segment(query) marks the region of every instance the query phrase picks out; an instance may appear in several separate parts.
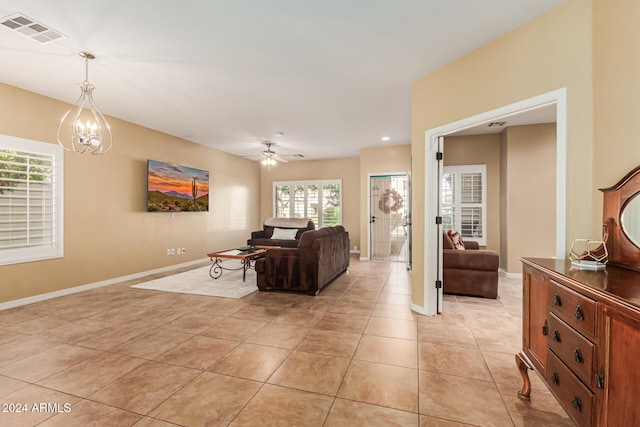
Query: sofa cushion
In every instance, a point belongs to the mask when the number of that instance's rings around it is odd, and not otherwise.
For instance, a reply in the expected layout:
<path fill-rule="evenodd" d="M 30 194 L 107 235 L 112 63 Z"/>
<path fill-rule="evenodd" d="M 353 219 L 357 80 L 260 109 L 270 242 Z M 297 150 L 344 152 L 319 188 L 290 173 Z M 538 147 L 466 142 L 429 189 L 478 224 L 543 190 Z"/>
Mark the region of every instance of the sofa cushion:
<path fill-rule="evenodd" d="M 479 270 L 498 271 L 499 267 L 499 256 L 497 252 L 490 250 L 458 251 L 459 250 L 443 250 L 443 268 L 447 269 L 451 268 L 455 269 L 472 270 Z"/>
<path fill-rule="evenodd" d="M 442 236 L 443 242 L 443 249 L 455 249 L 453 243 L 451 239 L 446 231 L 443 231 L 443 238 Z"/>
<path fill-rule="evenodd" d="M 312 248 L 313 244 L 317 238 L 331 234 L 327 228 L 322 228 L 320 229 L 307 231 L 302 234 L 299 241 L 298 247 L 301 249 L 308 249 Z"/>
<path fill-rule="evenodd" d="M 299 230 L 295 228 L 287 229 L 289 228 L 279 228 L 275 227 L 272 234 L 270 239 L 279 240 L 295 240 L 297 233 Z"/>
<path fill-rule="evenodd" d="M 277 247 L 298 248 L 298 240 L 285 240 L 266 238 L 256 238 L 247 240 L 247 244 L 251 246 L 266 246 Z"/>
<path fill-rule="evenodd" d="M 454 249 L 460 250 L 464 250 L 466 248 L 465 247 L 460 234 L 455 228 L 451 228 L 447 233 L 449 237 L 450 237 L 453 244 Z"/>
<path fill-rule="evenodd" d="M 309 220 L 308 218 L 280 218 L 270 217 L 265 220 L 264 223 L 265 226 L 275 227 L 282 228 L 307 228 Z"/>
<path fill-rule="evenodd" d="M 307 218 L 268 218 L 264 223 L 263 230 L 259 230 L 251 232 L 251 238 L 247 240 L 247 245 L 256 246 L 275 246 L 295 248 L 298 244 L 298 240 L 305 231 L 316 229 L 313 221 Z M 284 238 L 272 238 L 275 228 L 295 230 L 295 237 L 291 239 L 289 235 Z M 293 231 L 287 231 L 287 233 L 293 233 Z M 291 227 L 300 225 L 302 227 Z"/>

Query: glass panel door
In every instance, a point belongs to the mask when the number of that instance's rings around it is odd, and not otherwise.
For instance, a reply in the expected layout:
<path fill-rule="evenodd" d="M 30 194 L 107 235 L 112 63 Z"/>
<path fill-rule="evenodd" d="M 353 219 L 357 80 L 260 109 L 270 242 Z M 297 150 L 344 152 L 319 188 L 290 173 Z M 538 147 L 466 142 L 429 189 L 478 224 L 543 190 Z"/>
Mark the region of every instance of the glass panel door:
<path fill-rule="evenodd" d="M 410 223 L 408 206 L 410 191 L 408 175 L 386 175 L 384 176 L 371 176 L 370 181 L 370 259 L 403 262 L 409 262 L 409 244 L 408 240 Z"/>

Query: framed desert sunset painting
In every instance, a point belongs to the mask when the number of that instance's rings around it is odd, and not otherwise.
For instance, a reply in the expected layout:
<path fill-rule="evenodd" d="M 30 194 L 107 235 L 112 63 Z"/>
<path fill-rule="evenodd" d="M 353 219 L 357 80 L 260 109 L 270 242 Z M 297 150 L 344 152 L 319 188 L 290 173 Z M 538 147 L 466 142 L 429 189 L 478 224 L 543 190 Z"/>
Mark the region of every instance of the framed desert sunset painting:
<path fill-rule="evenodd" d="M 209 210 L 209 171 L 148 159 L 147 168 L 147 212 L 173 212 L 188 211 L 193 212 Z"/>

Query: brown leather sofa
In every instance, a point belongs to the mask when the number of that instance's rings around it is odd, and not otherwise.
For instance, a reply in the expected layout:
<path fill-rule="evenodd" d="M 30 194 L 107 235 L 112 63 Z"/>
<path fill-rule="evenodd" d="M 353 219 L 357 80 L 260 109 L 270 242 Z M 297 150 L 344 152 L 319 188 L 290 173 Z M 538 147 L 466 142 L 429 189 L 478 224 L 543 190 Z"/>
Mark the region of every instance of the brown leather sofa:
<path fill-rule="evenodd" d="M 350 262 L 349 250 L 350 246 L 349 235 L 342 225 L 304 232 L 301 237 L 297 248 L 279 248 L 269 249 L 263 258 L 257 260 L 255 266 L 257 274 L 257 285 L 260 291 L 266 291 L 270 289 L 278 289 L 304 291 L 310 295 L 317 295 L 321 289 L 338 276 L 347 270 Z"/>
<path fill-rule="evenodd" d="M 263 230 L 255 231 L 251 233 L 251 238 L 247 240 L 247 245 L 252 246 L 272 246 L 289 247 L 293 248 L 297 247 L 301 235 L 306 231 L 315 229 L 315 225 L 313 221 L 307 218 L 275 218 L 271 217 L 266 219 L 263 226 Z M 275 228 L 290 229 L 298 229 L 294 239 L 272 239 Z"/>
<path fill-rule="evenodd" d="M 497 299 L 498 282 L 499 256 L 497 252 L 490 250 L 480 250 L 476 242 L 464 242 L 465 250 L 456 250 L 450 237 L 444 231 L 443 236 L 443 293 L 483 297 Z"/>

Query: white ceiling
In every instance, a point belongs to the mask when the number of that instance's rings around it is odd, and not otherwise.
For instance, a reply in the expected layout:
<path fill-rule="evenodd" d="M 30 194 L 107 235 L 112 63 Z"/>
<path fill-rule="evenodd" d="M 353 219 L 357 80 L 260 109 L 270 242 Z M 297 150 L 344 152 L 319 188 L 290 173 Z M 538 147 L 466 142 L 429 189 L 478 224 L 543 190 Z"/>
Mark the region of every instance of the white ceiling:
<path fill-rule="evenodd" d="M 553 123 L 557 122 L 557 105 L 553 103 L 532 109 L 499 117 L 495 117 L 485 123 L 481 123 L 471 127 L 457 131 L 449 136 L 477 135 L 484 134 L 492 134 L 499 133 L 508 127 L 536 124 Z"/>
<path fill-rule="evenodd" d="M 562 3 L 564 0 L 111 0 L 1 0 L 0 18 L 19 12 L 68 36 L 63 41 L 42 45 L 0 25 L 0 82 L 68 102 L 76 102 L 84 75 L 84 60 L 77 54 L 84 50 L 97 56 L 90 64 L 89 79 L 97 88 L 93 95 L 102 113 L 245 157 L 262 152 L 261 140 L 274 139 L 278 154 L 302 153 L 308 159 L 356 157 L 362 147 L 411 143 L 411 83 Z M 114 133 L 114 145 L 127 144 Z M 383 136 L 391 137 L 387 143 L 380 140 Z M 275 137 L 280 130 L 285 136 Z"/>

